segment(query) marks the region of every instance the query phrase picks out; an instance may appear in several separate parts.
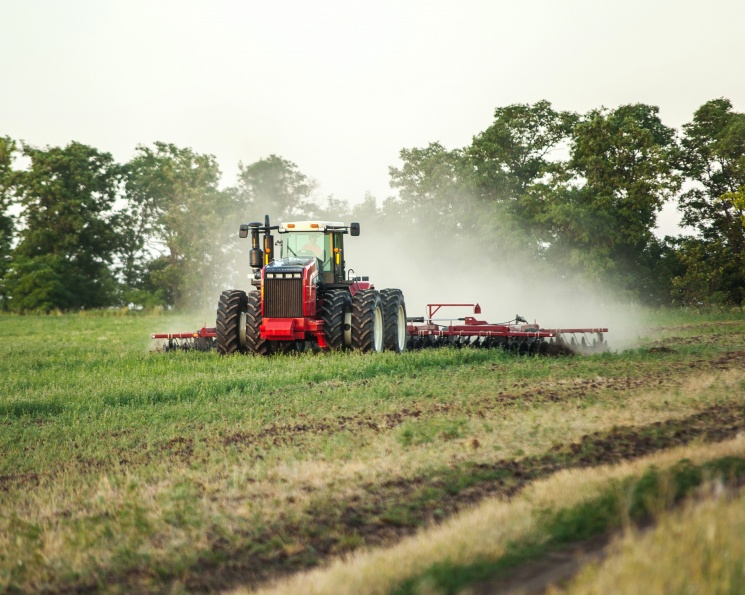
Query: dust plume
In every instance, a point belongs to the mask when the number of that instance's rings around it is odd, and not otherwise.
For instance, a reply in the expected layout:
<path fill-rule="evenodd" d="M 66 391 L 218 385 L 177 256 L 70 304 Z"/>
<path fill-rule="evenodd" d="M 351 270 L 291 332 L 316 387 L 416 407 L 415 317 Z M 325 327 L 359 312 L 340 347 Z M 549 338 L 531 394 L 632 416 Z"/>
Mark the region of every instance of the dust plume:
<path fill-rule="evenodd" d="M 503 229 L 508 241 L 494 249 L 494 244 L 500 242 L 474 233 L 464 237 L 450 220 L 444 219 L 439 226 L 424 223 L 392 225 L 390 221 L 366 223 L 362 221 L 360 238 L 345 238 L 346 266 L 353 268 L 358 275 L 368 275 L 378 289 L 393 287 L 402 289 L 406 300 L 408 317 L 424 315 L 428 303 L 479 303 L 483 312 L 475 318 L 495 323 L 508 321 L 519 315 L 546 328 L 609 327 L 608 342 L 614 351 L 636 344 L 644 327 L 644 311 L 636 303 L 620 301 L 615 297 L 613 287 L 596 287 L 586 279 L 572 278 L 521 252 L 519 242 L 509 228 Z M 436 316 L 447 319 L 474 315 L 471 308 L 443 308 Z M 475 218 L 483 222 L 492 219 L 494 212 L 474 211 Z"/>

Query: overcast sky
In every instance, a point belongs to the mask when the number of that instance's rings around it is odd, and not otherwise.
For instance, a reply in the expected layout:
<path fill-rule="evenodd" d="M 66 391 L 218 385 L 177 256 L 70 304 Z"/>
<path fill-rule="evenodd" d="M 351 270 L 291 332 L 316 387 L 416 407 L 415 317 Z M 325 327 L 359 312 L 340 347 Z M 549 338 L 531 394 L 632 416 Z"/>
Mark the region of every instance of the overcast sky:
<path fill-rule="evenodd" d="M 380 200 L 391 194 L 387 167 L 397 164 L 398 150 L 440 141 L 449 148 L 463 146 L 491 123 L 495 107 L 547 99 L 557 108 L 578 111 L 642 101 L 659 106 L 664 123 L 679 128 L 705 100 L 727 96 L 737 111 L 745 111 L 745 3 L 741 0 L 509 1 L 488 0 L 268 1 L 0 0 L 0 133 L 38 145 L 63 145 L 74 139 L 128 160 L 137 144 L 165 141 L 217 156 L 227 185 L 234 181 L 238 162 L 250 163 L 273 153 L 295 162 L 302 172 L 320 182 L 322 194 L 358 203 L 368 190 Z"/>

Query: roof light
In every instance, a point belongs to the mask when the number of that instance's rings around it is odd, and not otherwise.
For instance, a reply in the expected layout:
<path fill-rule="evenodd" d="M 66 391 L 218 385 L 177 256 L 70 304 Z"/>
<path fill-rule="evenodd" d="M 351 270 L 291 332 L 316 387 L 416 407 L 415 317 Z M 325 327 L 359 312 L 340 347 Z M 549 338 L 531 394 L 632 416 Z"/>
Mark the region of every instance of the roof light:
<path fill-rule="evenodd" d="M 310 227 L 315 229 L 319 228 L 319 224 L 317 223 L 312 223 L 311 222 Z"/>
<path fill-rule="evenodd" d="M 288 228 L 294 228 L 295 226 L 295 224 L 293 223 L 289 223 L 285 226 Z"/>

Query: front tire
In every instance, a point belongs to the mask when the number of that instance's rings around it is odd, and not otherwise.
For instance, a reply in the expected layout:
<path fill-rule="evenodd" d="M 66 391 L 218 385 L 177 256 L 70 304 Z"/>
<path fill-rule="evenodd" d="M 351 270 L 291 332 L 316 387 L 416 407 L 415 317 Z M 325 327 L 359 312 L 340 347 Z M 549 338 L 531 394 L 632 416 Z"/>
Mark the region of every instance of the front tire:
<path fill-rule="evenodd" d="M 383 305 L 380 294 L 374 290 L 359 290 L 352 299 L 351 334 L 352 348 L 364 352 L 374 351 L 378 352 L 382 351 L 384 346 L 384 318 Z"/>
<path fill-rule="evenodd" d="M 245 340 L 247 349 L 252 353 L 259 355 L 266 355 L 270 354 L 272 345 L 270 341 L 261 337 L 260 332 L 260 328 L 263 318 L 261 311 L 261 305 L 260 292 L 253 291 L 248 294 L 245 322 Z"/>
<path fill-rule="evenodd" d="M 218 352 L 223 355 L 228 355 L 238 352 L 246 352 L 246 337 L 245 333 L 247 298 L 246 293 L 240 290 L 225 290 L 221 295 L 218 302 L 216 326 L 216 340 Z"/>
<path fill-rule="evenodd" d="M 320 315 L 324 322 L 323 328 L 327 345 L 332 350 L 342 350 L 345 346 L 344 336 L 345 330 L 345 320 L 346 314 L 351 306 L 351 300 L 349 290 L 339 290 L 327 291 L 323 297 L 323 305 L 320 311 Z"/>
<path fill-rule="evenodd" d="M 407 334 L 406 311 L 404 297 L 402 291 L 398 289 L 385 289 L 380 292 L 384 308 L 384 345 L 386 350 L 391 350 L 397 353 L 401 353 L 406 350 Z"/>

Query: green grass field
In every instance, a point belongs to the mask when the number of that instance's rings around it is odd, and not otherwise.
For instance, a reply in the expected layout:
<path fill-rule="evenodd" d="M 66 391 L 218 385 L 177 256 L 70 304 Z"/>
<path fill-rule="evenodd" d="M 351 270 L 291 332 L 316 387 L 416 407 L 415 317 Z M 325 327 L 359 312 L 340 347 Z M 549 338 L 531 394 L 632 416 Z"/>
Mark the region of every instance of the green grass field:
<path fill-rule="evenodd" d="M 696 448 L 734 439 L 745 427 L 745 312 L 709 313 L 666 311 L 649 313 L 645 334 L 632 349 L 587 357 L 521 358 L 489 350 L 429 350 L 401 355 L 307 354 L 264 358 L 197 353 L 151 353 L 151 331 L 200 327 L 204 317 L 125 315 L 0 316 L 0 588 L 10 590 L 194 591 L 263 586 L 328 563 L 342 555 L 389 549 L 492 498 L 514 498 L 561 470 L 594 469 L 682 448 Z M 369 592 L 406 591 L 423 575 L 420 566 L 388 583 L 370 583 Z M 501 569 L 499 553 L 475 557 L 489 573 Z M 467 578 L 442 592 L 456 592 L 472 580 Z"/>

